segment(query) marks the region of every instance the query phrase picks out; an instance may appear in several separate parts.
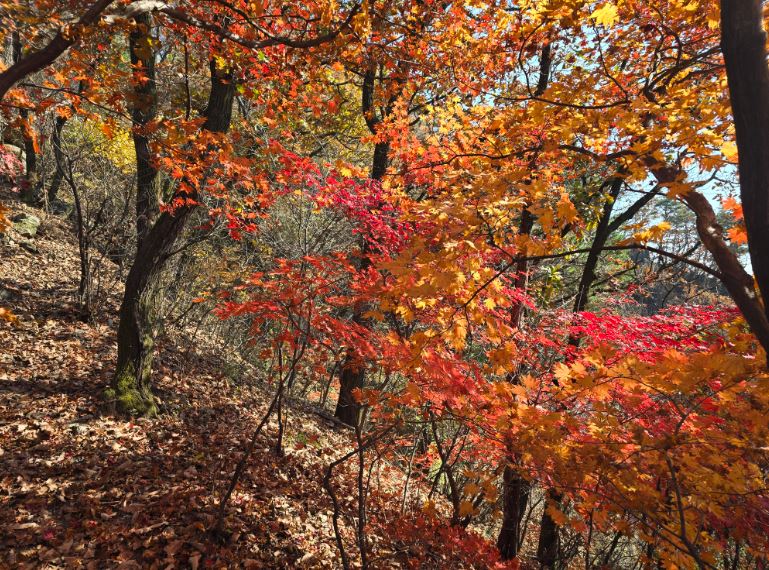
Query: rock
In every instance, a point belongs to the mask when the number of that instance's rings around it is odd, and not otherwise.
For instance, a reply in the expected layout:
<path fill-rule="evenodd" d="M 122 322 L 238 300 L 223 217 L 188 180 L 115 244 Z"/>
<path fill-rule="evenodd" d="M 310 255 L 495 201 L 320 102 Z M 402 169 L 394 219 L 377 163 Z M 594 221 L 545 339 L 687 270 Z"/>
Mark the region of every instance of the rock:
<path fill-rule="evenodd" d="M 20 240 L 18 243 L 20 247 L 31 253 L 35 254 L 39 253 L 39 249 L 37 247 L 32 241 L 28 240 Z"/>
<path fill-rule="evenodd" d="M 36 235 L 41 222 L 39 218 L 30 214 L 22 213 L 15 216 L 10 220 L 13 222 L 13 228 L 16 232 L 25 237 L 32 238 Z"/>

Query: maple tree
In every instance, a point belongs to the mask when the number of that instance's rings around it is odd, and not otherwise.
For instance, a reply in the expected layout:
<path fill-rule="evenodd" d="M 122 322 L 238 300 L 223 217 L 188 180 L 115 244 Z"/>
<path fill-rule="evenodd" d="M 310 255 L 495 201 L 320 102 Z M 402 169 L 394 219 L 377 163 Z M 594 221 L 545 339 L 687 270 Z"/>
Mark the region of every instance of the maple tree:
<path fill-rule="evenodd" d="M 310 0 L 294 4 L 219 0 L 184 3 L 105 1 L 1 2 L 6 56 L 0 79 L 0 175 L 11 206 L 0 205 L 0 233 L 20 236 L 15 203 L 64 212 L 70 198 L 80 260 L 79 318 L 97 323 L 113 310 L 116 354 L 102 397 L 117 418 L 164 416 L 166 393 L 156 394 L 158 350 L 202 332 L 271 392 L 221 490 L 209 497 L 211 538 L 226 542 L 260 441 L 277 426 L 268 454 L 287 462 L 293 406 L 307 402 L 351 437 L 326 463 L 317 486 L 331 512 L 327 530 L 345 568 L 377 566 L 377 549 L 411 541 L 417 568 L 438 548 L 466 566 L 740 568 L 766 565 L 769 507 L 767 488 L 769 289 L 769 90 L 764 7 L 760 0 L 576 0 L 475 2 Z M 118 309 L 95 283 L 109 272 L 95 258 L 117 260 Z M 373 473 L 391 469 L 398 491 L 373 483 Z M 18 309 L 0 307 L 2 327 L 19 326 Z"/>

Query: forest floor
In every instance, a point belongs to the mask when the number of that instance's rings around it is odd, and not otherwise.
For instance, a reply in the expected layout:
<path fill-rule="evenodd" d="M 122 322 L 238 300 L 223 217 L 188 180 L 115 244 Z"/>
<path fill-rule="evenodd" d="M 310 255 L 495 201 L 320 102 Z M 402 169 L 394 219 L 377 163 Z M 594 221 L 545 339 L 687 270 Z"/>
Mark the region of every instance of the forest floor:
<path fill-rule="evenodd" d="M 217 356 L 196 345 L 194 351 L 169 338 L 160 340 L 153 374 L 163 412 L 157 419 L 121 420 L 104 412 L 103 390 L 108 384 L 116 354 L 115 335 L 118 297 L 115 290 L 93 322 L 83 322 L 75 298 L 79 278 L 78 248 L 70 225 L 66 220 L 0 197 L 12 209 L 12 215 L 27 211 L 42 219 L 37 236 L 25 242 L 12 233 L 0 235 L 0 306 L 16 314 L 17 323 L 0 322 L 0 568 L 335 568 L 340 566 L 331 523 L 332 506 L 320 483 L 327 464 L 353 444 L 350 432 L 310 412 L 291 408 L 283 457 L 272 453 L 277 427 L 274 418 L 260 438 L 226 516 L 227 539 L 212 537 L 216 507 L 245 445 L 269 404 L 269 386 L 235 384 L 222 373 L 223 364 Z M 487 567 L 468 560 L 465 551 L 492 550 L 490 543 L 463 534 L 474 546 L 457 546 L 456 533 L 427 528 L 421 542 L 415 529 L 410 543 L 388 534 L 381 524 L 371 535 L 372 567 Z M 336 481 L 342 504 L 351 511 L 355 501 L 353 480 L 339 476 Z M 376 491 L 372 504 L 386 504 L 387 490 Z M 353 541 L 347 518 L 347 539 Z"/>

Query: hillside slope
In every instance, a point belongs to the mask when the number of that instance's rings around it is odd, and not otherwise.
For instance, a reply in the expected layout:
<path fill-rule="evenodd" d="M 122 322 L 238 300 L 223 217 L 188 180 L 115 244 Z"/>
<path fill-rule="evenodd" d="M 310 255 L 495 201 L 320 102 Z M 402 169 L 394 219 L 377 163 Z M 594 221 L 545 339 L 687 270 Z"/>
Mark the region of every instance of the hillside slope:
<path fill-rule="evenodd" d="M 0 567 L 39 568 L 226 568 L 340 567 L 331 524 L 331 505 L 320 483 L 327 464 L 352 446 L 350 433 L 313 413 L 290 409 L 285 456 L 277 457 L 272 451 L 277 426 L 268 423 L 228 510 L 226 539 L 211 536 L 218 501 L 246 442 L 268 406 L 270 387 L 254 382 L 236 385 L 222 374 L 223 364 L 217 356 L 164 339 L 154 369 L 163 412 L 158 419 L 130 421 L 105 415 L 102 397 L 115 357 L 115 320 L 117 297 L 113 294 L 96 322 L 84 323 L 75 302 L 79 267 L 76 241 L 66 220 L 6 200 L 15 215 L 29 211 L 42 220 L 37 236 L 26 240 L 10 231 L 0 243 L 0 305 L 16 314 L 17 323 L 0 322 Z M 418 516 L 396 521 L 389 517 L 385 490 L 372 496 L 372 510 L 380 510 L 380 525 L 372 525 L 373 567 L 471 567 L 467 553 L 493 562 L 493 548 L 487 543 Z M 338 476 L 343 507 L 353 510 L 353 484 Z M 409 540 L 385 531 L 387 523 L 398 527 Z M 352 546 L 351 528 L 345 534 Z"/>

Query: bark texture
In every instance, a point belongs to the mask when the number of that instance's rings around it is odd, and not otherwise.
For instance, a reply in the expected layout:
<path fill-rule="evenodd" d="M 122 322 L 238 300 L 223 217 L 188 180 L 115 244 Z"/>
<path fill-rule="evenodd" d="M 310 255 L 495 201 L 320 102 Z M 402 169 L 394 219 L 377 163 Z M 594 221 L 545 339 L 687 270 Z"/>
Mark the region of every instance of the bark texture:
<path fill-rule="evenodd" d="M 153 196 L 158 171 L 154 164 L 149 139 L 148 126 L 157 115 L 157 90 L 155 72 L 155 54 L 152 43 L 153 39 L 151 35 L 152 19 L 150 13 L 142 13 L 134 17 L 134 28 L 129 37 L 130 58 L 134 74 L 133 97 L 131 103 L 131 112 L 133 123 L 133 142 L 136 155 L 137 179 L 136 208 L 136 221 L 137 249 L 139 249 L 150 227 L 154 203 Z"/>
<path fill-rule="evenodd" d="M 766 35 L 763 26 L 763 2 L 759 0 L 721 0 L 721 46 L 725 62 L 739 157 L 740 190 L 748 239 L 752 267 L 763 301 L 763 322 L 754 314 L 745 316 L 764 348 L 769 352 L 769 314 L 767 303 L 769 296 L 769 70 L 767 66 Z M 752 282 L 749 289 L 749 295 L 753 294 Z"/>
<path fill-rule="evenodd" d="M 522 535 L 522 522 L 527 509 L 531 487 L 531 483 L 519 475 L 519 471 L 510 466 L 506 466 L 503 475 L 503 519 L 496 545 L 503 560 L 509 560 L 515 558 L 521 549 Z"/>
<path fill-rule="evenodd" d="M 542 568 L 552 569 L 556 567 L 559 557 L 560 544 L 558 526 L 548 512 L 548 507 L 552 506 L 557 508 L 560 504 L 562 497 L 553 491 L 548 491 L 546 495 L 545 504 L 545 509 L 541 520 L 540 531 L 537 553 L 537 560 Z"/>

